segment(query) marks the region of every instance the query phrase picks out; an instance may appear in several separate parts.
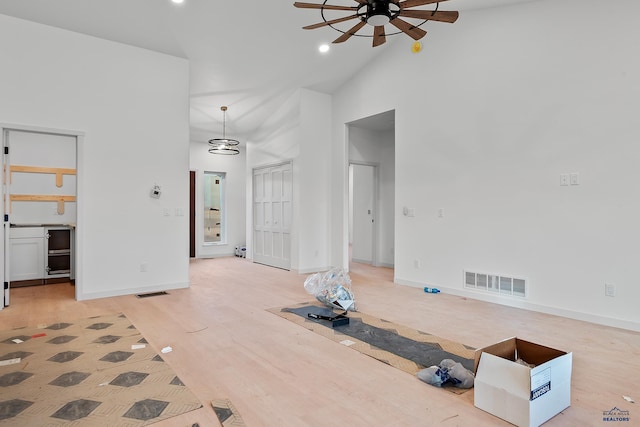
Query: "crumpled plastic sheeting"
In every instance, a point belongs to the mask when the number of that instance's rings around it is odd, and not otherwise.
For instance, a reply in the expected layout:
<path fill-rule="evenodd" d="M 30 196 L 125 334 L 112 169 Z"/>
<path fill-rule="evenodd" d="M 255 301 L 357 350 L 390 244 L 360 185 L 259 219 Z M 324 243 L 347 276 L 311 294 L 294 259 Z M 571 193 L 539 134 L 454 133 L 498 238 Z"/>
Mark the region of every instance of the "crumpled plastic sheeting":
<path fill-rule="evenodd" d="M 474 383 L 474 374 L 465 368 L 461 364 L 450 359 L 445 359 L 437 366 L 432 366 L 424 369 L 418 372 L 417 375 L 419 379 L 431 385 L 439 387 L 450 384 L 458 388 L 468 389 L 473 387 Z"/>
<path fill-rule="evenodd" d="M 315 296 L 318 301 L 332 308 L 336 308 L 351 311 L 356 311 L 355 298 L 351 290 L 351 281 L 349 275 L 341 268 L 333 268 L 325 273 L 315 273 L 308 276 L 304 283 L 305 290 L 310 294 Z"/>

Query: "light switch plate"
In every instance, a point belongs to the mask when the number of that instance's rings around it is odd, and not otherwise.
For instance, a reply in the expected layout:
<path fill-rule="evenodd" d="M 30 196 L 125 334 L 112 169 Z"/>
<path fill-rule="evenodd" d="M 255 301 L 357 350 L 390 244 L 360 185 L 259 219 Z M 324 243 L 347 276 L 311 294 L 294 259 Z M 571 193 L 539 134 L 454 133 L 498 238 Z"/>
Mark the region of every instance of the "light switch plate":
<path fill-rule="evenodd" d="M 579 185 L 579 174 L 577 173 L 571 173 L 570 176 L 570 184 L 573 185 Z"/>

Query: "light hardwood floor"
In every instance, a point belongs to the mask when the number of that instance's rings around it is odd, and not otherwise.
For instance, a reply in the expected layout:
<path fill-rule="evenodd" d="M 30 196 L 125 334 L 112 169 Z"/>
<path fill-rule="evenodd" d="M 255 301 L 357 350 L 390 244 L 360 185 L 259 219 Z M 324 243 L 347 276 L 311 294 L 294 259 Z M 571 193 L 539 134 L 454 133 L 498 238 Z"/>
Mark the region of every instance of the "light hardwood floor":
<path fill-rule="evenodd" d="M 248 426 L 317 426 L 338 425 L 361 426 L 497 426 L 509 424 L 474 407 L 472 390 L 459 396 L 423 383 L 415 377 L 327 339 L 270 313 L 266 309 L 314 300 L 302 287 L 306 276 L 253 263 L 245 259 L 232 258 L 190 261 L 191 285 L 189 289 L 169 291 L 169 295 L 143 299 L 127 296 L 75 302 L 73 286 L 65 284 L 13 289 L 11 306 L 0 312 L 0 329 L 57 322 L 95 315 L 123 312 L 157 350 L 170 345 L 174 351 L 163 356 L 182 380 L 200 398 L 204 408 L 155 424 L 159 427 L 199 425 L 203 427 L 220 425 L 208 402 L 217 398 L 230 399 Z M 353 264 L 350 273 L 359 311 L 476 347 L 481 347 L 512 336 L 573 352 L 572 405 L 548 422 L 548 426 L 602 426 L 602 412 L 616 407 L 630 411 L 631 422 L 618 424 L 640 426 L 640 408 L 622 399 L 623 394 L 640 400 L 640 333 L 497 305 L 445 294 L 426 294 L 420 289 L 393 284 L 393 270 Z M 0 400 L 8 399 L 0 389 Z"/>

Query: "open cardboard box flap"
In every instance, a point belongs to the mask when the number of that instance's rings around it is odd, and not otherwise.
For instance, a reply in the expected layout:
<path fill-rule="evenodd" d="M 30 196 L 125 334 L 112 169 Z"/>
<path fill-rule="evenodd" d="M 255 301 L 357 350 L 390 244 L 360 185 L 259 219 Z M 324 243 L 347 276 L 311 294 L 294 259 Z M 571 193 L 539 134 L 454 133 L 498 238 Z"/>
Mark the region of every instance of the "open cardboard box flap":
<path fill-rule="evenodd" d="M 515 425 L 525 427 L 538 426 L 570 406 L 570 396 L 572 361 L 572 354 L 514 337 L 477 350 L 475 356 L 475 376 L 474 405 Z M 515 362 L 519 359 L 536 366 L 531 367 Z"/>
<path fill-rule="evenodd" d="M 495 355 L 504 359 L 510 360 L 515 362 L 519 358 L 530 364 L 537 366 L 568 353 L 566 352 L 530 342 L 516 337 L 512 337 L 504 340 L 492 345 L 482 348 L 476 350 L 475 357 L 474 372 L 477 372 L 480 357 L 483 352 Z"/>

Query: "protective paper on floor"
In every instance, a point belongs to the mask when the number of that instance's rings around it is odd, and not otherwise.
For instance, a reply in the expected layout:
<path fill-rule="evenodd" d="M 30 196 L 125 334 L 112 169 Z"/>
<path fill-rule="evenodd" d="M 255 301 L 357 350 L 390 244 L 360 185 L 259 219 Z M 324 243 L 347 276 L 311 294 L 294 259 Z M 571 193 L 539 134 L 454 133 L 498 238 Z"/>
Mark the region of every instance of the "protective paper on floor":
<path fill-rule="evenodd" d="M 60 425 L 131 426 L 143 426 L 200 408 L 201 404 L 124 315 L 117 314 L 29 328 L 0 331 L 0 360 L 20 359 L 19 363 L 0 366 L 0 424 L 56 426 Z"/>
<path fill-rule="evenodd" d="M 239 413 L 233 405 L 230 400 L 226 399 L 216 399 L 211 401 L 211 404 L 221 425 L 224 427 L 244 427 L 245 424 L 241 417 Z"/>
<path fill-rule="evenodd" d="M 319 334 L 339 343 L 348 342 L 349 347 L 399 369 L 414 375 L 419 371 L 427 367 L 438 364 L 444 359 L 448 358 L 460 363 L 468 369 L 473 371 L 475 348 L 459 343 L 358 312 L 351 312 L 347 314 L 350 319 L 349 325 L 339 326 L 334 328 L 326 321 L 308 318 L 308 313 L 319 314 L 325 314 L 326 308 L 309 302 L 287 307 L 270 309 L 269 311 Z M 452 387 L 443 388 L 456 393 L 462 393 L 467 390 Z"/>

